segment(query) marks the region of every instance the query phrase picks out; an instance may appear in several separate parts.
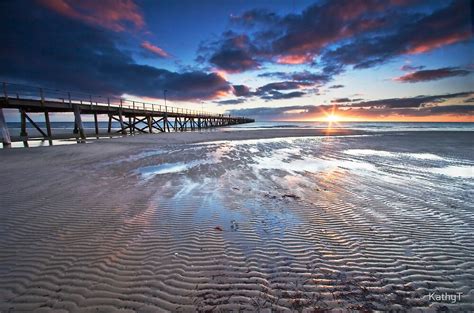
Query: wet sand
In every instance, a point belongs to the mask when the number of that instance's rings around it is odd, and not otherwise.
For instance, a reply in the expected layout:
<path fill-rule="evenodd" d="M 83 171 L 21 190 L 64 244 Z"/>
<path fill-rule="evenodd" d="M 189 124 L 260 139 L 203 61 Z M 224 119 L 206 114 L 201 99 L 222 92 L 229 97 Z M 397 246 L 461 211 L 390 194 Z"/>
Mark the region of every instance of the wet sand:
<path fill-rule="evenodd" d="M 0 312 L 109 312 L 282 311 L 369 310 L 474 311 L 474 195 L 474 165 L 473 132 L 389 132 L 381 134 L 339 130 L 328 136 L 319 130 L 303 129 L 279 129 L 148 135 L 100 140 L 91 144 L 0 150 Z M 462 293 L 460 301 L 435 301 L 428 296 L 432 293 L 436 295 Z"/>

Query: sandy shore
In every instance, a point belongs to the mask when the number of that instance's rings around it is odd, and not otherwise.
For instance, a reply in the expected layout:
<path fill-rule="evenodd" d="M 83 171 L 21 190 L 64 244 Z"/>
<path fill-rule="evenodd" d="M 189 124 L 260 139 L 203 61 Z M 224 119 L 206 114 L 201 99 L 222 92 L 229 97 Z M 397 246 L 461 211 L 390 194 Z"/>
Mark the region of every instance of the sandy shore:
<path fill-rule="evenodd" d="M 270 130 L 224 131 L 145 135 L 101 140 L 88 144 L 0 150 L 0 312 L 133 312 L 258 311 L 369 310 L 474 311 L 474 240 L 472 232 L 474 228 L 474 163 L 471 132 L 431 132 L 369 134 L 346 130 L 329 133 L 308 129 L 274 129 Z M 436 295 L 462 293 L 459 301 L 434 301 L 428 297 L 433 291 Z"/>

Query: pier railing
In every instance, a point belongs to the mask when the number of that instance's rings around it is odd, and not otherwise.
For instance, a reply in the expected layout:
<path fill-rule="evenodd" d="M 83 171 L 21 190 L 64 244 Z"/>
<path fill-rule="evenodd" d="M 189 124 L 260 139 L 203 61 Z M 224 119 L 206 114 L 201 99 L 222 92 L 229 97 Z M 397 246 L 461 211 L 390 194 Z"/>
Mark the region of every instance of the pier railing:
<path fill-rule="evenodd" d="M 53 135 L 49 116 L 50 112 L 69 112 L 74 114 L 74 133 L 78 139 L 86 139 L 86 134 L 83 125 L 81 115 L 94 115 L 95 135 L 99 137 L 99 130 L 98 115 L 107 115 L 108 119 L 107 135 L 112 133 L 112 121 L 119 122 L 120 129 L 114 132 L 125 134 L 164 132 L 193 130 L 255 122 L 249 118 L 206 112 L 202 110 L 194 110 L 166 105 L 166 97 L 163 104 L 130 99 L 76 92 L 12 83 L 2 82 L 3 95 L 0 94 L 0 136 L 5 147 L 11 145 L 11 139 L 3 112 L 3 108 L 19 110 L 21 125 L 20 138 L 26 143 L 28 139 L 27 121 L 45 138 L 51 139 Z M 40 113 L 44 114 L 46 130 L 42 129 L 33 119 L 30 113 Z"/>
<path fill-rule="evenodd" d="M 153 112 L 170 113 L 185 115 L 190 115 L 210 117 L 221 117 L 224 115 L 203 111 L 176 107 L 158 103 L 127 99 L 121 97 L 105 96 L 79 92 L 74 92 L 57 89 L 39 87 L 14 83 L 2 82 L 3 93 L 2 96 L 6 99 L 10 98 L 35 100 L 44 102 L 49 101 L 76 104 L 95 106 L 107 106 L 113 108 L 125 108 L 135 110 L 144 110 Z M 243 117 L 234 117 L 237 118 L 245 118 Z"/>

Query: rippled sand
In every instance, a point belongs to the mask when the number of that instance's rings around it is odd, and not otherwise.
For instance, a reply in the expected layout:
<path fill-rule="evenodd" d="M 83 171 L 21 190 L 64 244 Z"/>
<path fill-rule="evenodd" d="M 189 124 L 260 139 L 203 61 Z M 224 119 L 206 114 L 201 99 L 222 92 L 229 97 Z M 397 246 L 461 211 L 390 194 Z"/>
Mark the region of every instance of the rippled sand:
<path fill-rule="evenodd" d="M 90 144 L 0 151 L 0 312 L 59 312 L 63 311 L 106 312 L 275 311 L 375 310 L 474 311 L 474 163 L 473 134 L 469 132 L 354 134 L 344 131 L 343 136 L 303 137 L 319 134 L 309 130 L 256 131 L 153 135 L 114 139 Z M 433 292 L 440 295 L 462 293 L 460 301 L 434 301 L 428 297 Z"/>

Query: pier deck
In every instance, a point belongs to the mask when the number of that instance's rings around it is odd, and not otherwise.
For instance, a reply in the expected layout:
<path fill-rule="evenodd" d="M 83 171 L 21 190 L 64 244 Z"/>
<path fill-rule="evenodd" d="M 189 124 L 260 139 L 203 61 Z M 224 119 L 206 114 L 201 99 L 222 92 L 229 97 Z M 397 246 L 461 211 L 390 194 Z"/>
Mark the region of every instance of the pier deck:
<path fill-rule="evenodd" d="M 44 138 L 49 139 L 53 138 L 49 113 L 62 112 L 69 112 L 74 114 L 74 135 L 80 139 L 86 139 L 81 115 L 94 115 L 95 135 L 99 135 L 99 129 L 98 116 L 107 115 L 108 119 L 107 133 L 112 134 L 112 122 L 117 121 L 121 129 L 113 131 L 121 134 L 134 133 L 150 133 L 195 130 L 207 128 L 255 122 L 253 119 L 206 112 L 202 110 L 195 110 L 166 106 L 166 97 L 164 105 L 126 99 L 85 94 L 16 84 L 2 83 L 3 94 L 0 98 L 0 133 L 4 147 L 12 144 L 2 108 L 19 109 L 21 121 L 21 141 L 28 140 L 27 127 L 27 120 Z M 42 129 L 32 118 L 28 113 L 44 113 L 46 129 Z"/>

